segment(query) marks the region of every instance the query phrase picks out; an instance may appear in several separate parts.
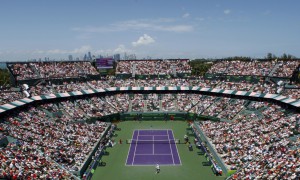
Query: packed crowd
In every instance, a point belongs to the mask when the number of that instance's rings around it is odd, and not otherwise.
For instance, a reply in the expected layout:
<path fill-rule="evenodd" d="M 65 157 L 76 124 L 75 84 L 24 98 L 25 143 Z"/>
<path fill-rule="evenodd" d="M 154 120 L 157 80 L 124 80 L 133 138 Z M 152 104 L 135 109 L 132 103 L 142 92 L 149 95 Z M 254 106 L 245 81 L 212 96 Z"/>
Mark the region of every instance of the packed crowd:
<path fill-rule="evenodd" d="M 233 120 L 238 113 L 243 109 L 244 109 L 244 104 L 246 101 L 247 100 L 239 99 L 230 99 L 226 107 L 216 116 L 221 119 Z"/>
<path fill-rule="evenodd" d="M 189 60 L 185 59 L 180 59 L 176 60 L 129 60 L 119 61 L 117 65 L 116 72 L 118 74 L 127 74 L 134 73 L 135 70 L 135 74 L 144 75 L 149 75 L 154 74 L 152 75 L 163 74 L 174 74 L 173 69 L 178 73 L 191 73 L 191 68 L 189 64 L 188 65 Z"/>
<path fill-rule="evenodd" d="M 0 101 L 0 105 L 1 105 L 11 102 L 15 100 L 20 99 L 24 97 L 22 93 L 17 91 L 13 91 L 9 90 L 11 91 L 4 91 L 0 92 L 1 94 Z"/>
<path fill-rule="evenodd" d="M 282 94 L 282 95 L 295 99 L 300 99 L 300 89 L 285 89 Z"/>
<path fill-rule="evenodd" d="M 9 153 L 5 161 L 0 162 L 3 171 L 8 172 L 12 171 L 14 174 L 27 175 L 27 169 L 30 176 L 37 176 L 32 173 L 45 177 L 49 175 L 48 173 L 55 171 L 56 166 L 52 167 L 55 169 L 44 168 L 44 163 L 49 164 L 53 164 L 42 159 L 48 158 L 57 163 L 69 172 L 80 170 L 86 159 L 96 144 L 102 136 L 108 124 L 107 123 L 98 121 L 92 124 L 82 123 L 77 123 L 75 122 L 84 118 L 81 114 L 88 116 L 88 103 L 83 100 L 77 100 L 75 101 L 64 101 L 59 103 L 59 105 L 55 104 L 44 105 L 40 107 L 48 108 L 44 110 L 56 112 L 61 110 L 62 114 L 53 118 L 39 108 L 34 106 L 29 107 L 25 110 L 16 112 L 12 115 L 1 119 L 5 123 L 1 123 L 1 130 L 6 134 L 26 144 L 25 149 L 18 150 L 18 147 L 11 149 L 10 146 L 4 148 L 6 153 Z M 32 153 L 37 156 L 41 153 L 41 162 L 38 161 L 40 157 L 34 157 L 28 156 L 28 159 L 23 158 L 27 153 Z M 9 151 L 13 151 L 13 149 L 17 150 L 16 158 L 10 155 Z M 33 153 L 28 149 L 28 145 L 33 148 Z M 58 170 L 54 175 L 61 175 Z M 14 165 L 16 163 L 19 165 Z"/>
<path fill-rule="evenodd" d="M 228 82 L 217 80 L 205 80 L 202 78 L 180 79 L 153 79 L 141 80 L 129 79 L 123 80 L 110 77 L 110 78 L 98 80 L 80 82 L 75 80 L 71 82 L 65 82 L 62 84 L 52 84 L 50 80 L 48 85 L 40 84 L 35 86 L 31 86 L 28 90 L 29 95 L 22 92 L 5 93 L 5 96 L 0 98 L 0 104 L 19 99 L 24 97 L 48 94 L 83 90 L 86 89 L 95 89 L 113 87 L 144 86 L 195 86 L 213 88 L 249 91 L 254 91 L 264 93 L 280 94 L 282 89 L 281 87 L 274 83 L 266 83 L 262 81 L 257 83 L 239 82 Z M 18 80 L 30 79 L 40 77 L 48 79 L 59 77 L 61 78 L 72 77 L 77 77 L 81 74 L 89 74 L 94 75 L 98 74 L 96 70 L 91 64 L 91 62 L 80 61 L 76 62 L 41 62 L 19 63 L 12 63 L 8 65 Z M 221 61 L 216 63 L 209 69 L 208 73 L 216 73 L 225 72 L 232 75 L 261 75 L 268 74 L 276 64 L 278 66 L 274 72 L 274 76 L 290 76 L 296 67 L 299 66 L 299 62 L 295 60 L 291 61 Z M 137 71 L 143 71 L 142 74 L 147 74 L 145 71 L 153 69 L 163 71 L 177 65 L 182 72 L 189 69 L 188 60 L 159 60 L 157 61 L 151 60 L 139 61 L 122 61 L 118 62 L 117 73 L 123 73 L 128 72 L 133 63 L 137 63 Z M 291 97 L 299 97 L 297 90 L 286 90 L 283 95 Z M 118 71 L 118 69 L 123 69 L 124 71 Z M 144 66 L 146 70 L 142 70 Z"/>
<path fill-rule="evenodd" d="M 13 74 L 16 78 L 17 80 L 34 79 L 39 78 L 38 74 L 34 71 L 34 64 L 32 63 L 17 63 L 13 64 L 8 64 L 8 68 L 11 69 L 11 70 Z"/>
<path fill-rule="evenodd" d="M 21 141 L 17 143 L 9 143 L 8 146 L 0 148 L 1 165 L 0 168 L 0 179 L 10 179 L 14 180 L 21 179 L 29 179 L 27 180 L 36 179 L 72 179 L 71 174 L 67 171 L 61 168 L 54 162 L 48 159 L 46 155 L 40 152 L 37 145 L 30 143 Z"/>
<path fill-rule="evenodd" d="M 202 114 L 204 111 L 205 110 L 216 100 L 216 97 L 214 96 L 203 96 L 196 104 L 195 106 L 191 108 L 190 112 L 200 114 Z"/>
<path fill-rule="evenodd" d="M 204 110 L 202 114 L 208 116 L 213 116 L 215 117 L 224 110 L 229 102 L 230 98 L 224 97 L 226 98 L 217 98 L 214 102 L 210 102 L 209 101 L 210 105 L 207 109 Z"/>
<path fill-rule="evenodd" d="M 77 61 L 79 62 L 40 62 L 36 64 L 37 69 L 42 78 L 62 78 L 73 77 L 77 77 L 80 75 L 84 75 L 88 74 L 95 75 L 99 74 L 96 69 L 92 66 L 90 62 L 86 62 L 82 61 L 83 62 Z"/>
<path fill-rule="evenodd" d="M 228 66 L 228 70 L 227 74 L 230 75 L 243 75 L 268 76 L 275 65 L 276 63 L 273 61 L 260 61 L 262 62 L 256 61 L 232 61 L 229 67 Z"/>
<path fill-rule="evenodd" d="M 178 103 L 176 95 L 172 94 L 164 94 L 166 95 L 162 96 L 162 111 L 176 111 L 177 109 L 177 101 Z"/>
<path fill-rule="evenodd" d="M 281 92 L 278 92 L 279 86 L 275 84 L 269 84 L 261 82 L 256 83 L 256 84 L 244 82 L 229 82 L 217 80 L 211 81 L 201 79 L 161 79 L 141 80 L 129 79 L 123 80 L 112 78 L 97 80 L 89 81 L 78 81 L 65 82 L 62 84 L 56 84 L 52 83 L 48 84 L 41 84 L 34 86 L 30 86 L 28 90 L 30 96 L 34 96 L 50 94 L 60 93 L 93 89 L 97 89 L 113 87 L 118 87 L 139 86 L 143 87 L 164 86 L 196 86 L 204 88 L 204 87 L 209 88 L 237 90 L 263 93 L 280 94 L 291 98 L 298 99 L 300 97 L 298 89 L 285 89 Z M 172 100 L 169 102 L 170 99 L 166 99 L 162 98 L 162 108 L 161 110 L 165 111 L 168 109 L 173 109 L 182 110 L 191 108 L 190 112 L 191 111 L 195 111 L 196 108 L 202 109 L 201 105 L 195 105 L 196 102 L 198 102 L 197 97 L 189 97 L 186 99 L 182 98 L 184 101 L 178 102 L 182 104 L 185 101 L 190 102 L 186 104 L 184 108 L 180 108 L 181 106 L 178 107 L 176 101 Z M 2 105 L 9 102 L 27 97 L 23 92 L 17 91 L 4 91 L 0 99 L 0 104 Z M 143 104 L 147 104 L 148 108 L 148 111 L 151 111 L 150 104 L 154 104 L 157 108 L 157 97 L 156 97 L 148 103 L 142 97 L 139 99 L 133 100 L 133 109 L 137 111 L 143 111 L 143 108 L 135 108 L 136 105 Z M 119 108 L 124 111 L 128 110 L 129 106 L 123 108 L 116 105 L 117 109 Z M 129 99 L 129 97 L 125 97 L 124 100 L 125 101 Z M 172 106 L 174 108 L 165 108 L 168 106 Z M 111 100 L 113 101 L 119 102 L 113 99 Z M 203 108 L 206 106 L 202 104 Z"/>
<path fill-rule="evenodd" d="M 296 122 L 300 120 L 300 115 L 286 112 L 279 106 L 262 102 L 252 102 L 245 100 L 196 94 L 120 94 L 101 96 L 97 95 L 78 99 L 69 99 L 48 103 L 29 106 L 0 119 L 4 123 L 0 123 L 0 131 L 16 139 L 21 143 L 11 143 L 6 147 L 0 148 L 1 165 L 0 170 L 0 178 L 23 179 L 71 179 L 70 171 L 78 171 L 102 135 L 108 124 L 103 122 L 92 124 L 84 123 L 92 117 L 100 117 L 120 112 L 137 111 L 141 112 L 160 111 L 181 111 L 194 113 L 207 116 L 213 116 L 230 121 L 214 123 L 208 121 L 202 122 L 201 127 L 229 168 L 238 170 L 236 176 L 255 179 L 275 178 L 280 179 L 299 177 L 300 169 L 300 156 L 298 148 L 294 149 L 291 147 L 300 147 L 300 139 L 293 143 L 289 139 L 297 127 Z M 217 80 L 208 81 L 201 78 L 185 79 L 153 79 L 141 80 L 129 79 L 123 80 L 112 77 L 105 79 L 80 82 L 75 81 L 58 84 L 51 83 L 32 86 L 27 90 L 31 96 L 47 94 L 114 87 L 142 86 L 146 87 L 159 86 L 195 86 L 211 88 L 251 91 L 263 93 L 281 94 L 296 99 L 300 98 L 299 89 L 284 89 L 281 93 L 279 85 L 261 82 L 255 84 L 244 82 L 228 82 Z M 9 67 L 18 80 L 22 80 L 38 78 L 56 78 L 77 77 L 84 73 L 94 75 L 98 74 L 94 67 L 88 62 L 38 62 L 36 63 L 22 63 L 10 64 Z M 290 77 L 294 71 L 299 65 L 298 61 L 285 61 L 281 62 L 273 61 L 222 61 L 222 63 L 216 63 L 210 68 L 209 73 L 226 73 L 230 75 L 246 75 L 269 76 L 272 71 L 274 77 Z M 119 61 L 117 68 L 117 73 L 130 73 L 134 63 L 136 74 L 172 74 L 172 67 L 176 68 L 176 73 L 185 72 L 190 72 L 190 67 L 187 60 L 165 60 L 161 61 Z M 22 91 L 1 91 L 0 105 L 26 97 Z M 241 113 L 246 111 L 251 113 Z"/>
<path fill-rule="evenodd" d="M 178 101 L 176 101 L 178 105 L 178 111 L 189 112 L 192 108 L 194 106 L 197 104 L 198 104 L 202 97 L 202 95 L 196 94 L 177 94 L 177 97 Z"/>
<path fill-rule="evenodd" d="M 219 61 L 213 64 L 213 65 L 208 71 L 208 73 L 214 74 L 219 73 L 225 73 L 228 75 L 241 75 L 262 76 L 283 77 L 291 77 L 296 68 L 298 67 L 300 63 L 299 60 L 291 60 L 279 61 L 275 60 L 271 61 L 257 61 L 259 60 L 243 61 L 236 60 L 234 61 Z M 274 72 L 271 71 L 274 69 Z"/>
<path fill-rule="evenodd" d="M 228 68 L 231 62 L 232 61 L 217 61 L 219 62 L 215 62 L 207 72 L 207 73 L 214 74 L 222 73 L 226 73 L 226 71 Z"/>
<path fill-rule="evenodd" d="M 272 76 L 277 77 L 291 77 L 295 69 L 299 66 L 300 62 L 298 60 L 296 61 L 282 61 L 278 62 L 279 67 L 276 70 L 273 74 Z"/>
<path fill-rule="evenodd" d="M 296 114 L 288 115 L 278 106 L 266 103 L 254 102 L 249 105 L 249 109 L 261 110 L 264 118 L 254 117 L 252 118 L 238 113 L 244 108 L 245 100 L 233 99 L 195 94 L 118 94 L 110 96 L 95 96 L 87 98 L 71 99 L 29 107 L 23 111 L 17 112 L 3 119 L 7 123 L 1 124 L 1 129 L 9 135 L 21 141 L 25 144 L 29 144 L 42 153 L 43 157 L 49 157 L 53 161 L 46 162 L 41 159 L 42 163 L 52 164 L 45 171 L 38 169 L 37 172 L 28 170 L 28 174 L 20 173 L 20 169 L 24 169 L 26 165 L 20 162 L 16 166 L 5 164 L 0 165 L 14 174 L 44 177 L 53 176 L 46 173 L 51 169 L 54 161 L 64 167 L 67 171 L 54 173 L 56 176 L 68 178 L 68 171 L 74 171 L 78 171 L 95 145 L 102 135 L 107 124 L 102 122 L 96 122 L 96 124 L 76 123 L 76 121 L 83 122 L 92 117 L 99 117 L 123 111 L 142 111 L 187 111 L 232 120 L 232 124 L 223 122 L 217 123 L 205 122 L 201 125 L 203 130 L 213 143 L 223 158 L 225 163 L 232 169 L 238 169 L 243 168 L 246 162 L 250 162 L 254 164 L 252 168 L 264 162 L 260 161 L 251 161 L 255 158 L 260 157 L 260 153 L 265 151 L 272 146 L 278 146 L 277 142 L 282 142 L 286 145 L 286 138 L 292 136 L 292 129 L 295 125 L 296 120 L 300 115 Z M 56 117 L 49 116 L 47 112 L 56 114 Z M 264 172 L 259 171 L 260 177 L 264 177 Z M 286 155 L 282 151 L 283 157 L 291 157 Z M 265 142 L 272 142 L 271 146 Z M 8 161 L 13 163 L 13 158 Z M 20 151 L 20 154 L 28 153 Z"/>
<path fill-rule="evenodd" d="M 156 111 L 160 111 L 160 102 L 159 104 L 161 96 L 157 94 L 148 94 L 147 98 L 146 102 L 145 100 L 147 106 L 147 110 L 151 112 Z"/>
<path fill-rule="evenodd" d="M 283 112 L 280 106 L 264 103 L 257 102 L 250 106 L 258 108 L 266 105 L 266 108 L 261 111 L 263 118 L 254 117 L 253 114 L 248 114 L 254 118 L 249 118 L 245 115 L 239 116 L 232 123 L 224 122 L 211 122 L 209 121 L 201 122 L 200 126 L 214 146 L 217 151 L 230 169 L 238 169 L 237 173 L 234 177 L 238 179 L 296 179 L 300 174 L 300 156 L 299 151 L 300 139 L 295 142 L 290 141 L 289 137 L 292 137 L 296 125 L 296 121 L 300 120 L 300 114 L 290 114 L 286 112 Z M 294 149 L 290 147 L 298 147 L 299 148 Z"/>
<path fill-rule="evenodd" d="M 99 74 L 95 68 L 90 62 L 84 61 L 78 61 L 74 62 L 66 61 L 54 61 L 52 62 L 39 62 L 17 63 L 12 63 L 8 64 L 8 67 L 16 78 L 18 80 L 27 80 L 41 78 L 51 79 L 52 78 L 59 78 L 78 77 L 81 75 L 99 75 Z"/>

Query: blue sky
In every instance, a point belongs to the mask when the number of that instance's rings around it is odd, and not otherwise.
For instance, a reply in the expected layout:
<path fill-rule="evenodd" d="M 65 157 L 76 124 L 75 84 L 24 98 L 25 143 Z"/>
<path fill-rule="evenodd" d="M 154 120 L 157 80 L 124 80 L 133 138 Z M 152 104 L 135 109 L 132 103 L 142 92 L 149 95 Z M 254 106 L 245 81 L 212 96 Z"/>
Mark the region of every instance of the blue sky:
<path fill-rule="evenodd" d="M 240 56 L 263 57 L 269 52 L 279 55 L 287 53 L 300 57 L 300 10 L 300 0 L 206 0 L 127 0 L 63 0 L 2 0 L 0 8 L 0 61 L 20 61 L 34 58 L 67 59 L 70 53 L 75 57 L 82 57 L 89 51 L 95 55 L 111 55 L 117 53 L 122 55 L 126 52 L 130 54 L 135 53 L 139 59 L 149 56 L 153 58 L 219 58 L 231 56 Z"/>

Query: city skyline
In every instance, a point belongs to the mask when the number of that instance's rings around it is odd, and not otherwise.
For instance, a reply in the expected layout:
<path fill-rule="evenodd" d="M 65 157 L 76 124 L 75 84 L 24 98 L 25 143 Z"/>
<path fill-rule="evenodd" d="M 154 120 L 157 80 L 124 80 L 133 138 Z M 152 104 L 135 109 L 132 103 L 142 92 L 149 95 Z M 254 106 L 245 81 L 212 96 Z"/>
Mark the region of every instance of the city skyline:
<path fill-rule="evenodd" d="M 300 2 L 293 0 L 282 1 L 278 0 L 252 1 L 246 1 L 230 0 L 226 1 L 218 0 L 211 1 L 191 0 L 183 1 L 179 0 L 153 1 L 140 0 L 108 1 L 83 1 L 77 0 L 71 1 L 67 0 L 63 1 L 56 0 L 46 1 L 31 0 L 25 1 L 18 0 L 12 1 L 5 0 L 1 2 L 0 13 L 0 18 L 3 25 L 0 29 L 0 61 L 22 61 L 47 57 L 51 59 L 68 59 L 69 56 L 82 58 L 89 52 L 94 55 L 135 54 L 138 60 L 149 56 L 154 59 L 163 58 L 220 58 L 232 56 L 247 56 L 257 58 L 264 58 L 268 52 L 279 56 L 285 53 L 300 57 L 299 47 L 300 43 L 300 38 L 298 34 L 300 27 L 299 21 L 300 15 L 298 9 Z"/>

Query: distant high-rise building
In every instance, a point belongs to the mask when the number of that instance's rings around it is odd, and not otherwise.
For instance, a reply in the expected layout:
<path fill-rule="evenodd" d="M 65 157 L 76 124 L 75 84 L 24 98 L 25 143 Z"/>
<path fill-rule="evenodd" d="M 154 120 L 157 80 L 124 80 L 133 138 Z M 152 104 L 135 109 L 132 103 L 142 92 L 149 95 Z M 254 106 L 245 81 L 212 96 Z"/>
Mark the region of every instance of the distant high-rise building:
<path fill-rule="evenodd" d="M 88 52 L 88 58 L 87 56 L 88 59 L 86 60 L 92 60 L 92 57 L 91 52 Z"/>
<path fill-rule="evenodd" d="M 116 60 L 120 60 L 121 58 L 120 59 L 120 54 L 114 54 L 113 59 Z"/>
<path fill-rule="evenodd" d="M 73 56 L 71 55 L 68 56 L 69 61 L 73 61 Z"/>
<path fill-rule="evenodd" d="M 48 57 L 44 57 L 44 61 L 50 61 L 50 58 Z"/>
<path fill-rule="evenodd" d="M 83 60 L 88 60 L 87 57 L 86 53 L 83 58 Z"/>

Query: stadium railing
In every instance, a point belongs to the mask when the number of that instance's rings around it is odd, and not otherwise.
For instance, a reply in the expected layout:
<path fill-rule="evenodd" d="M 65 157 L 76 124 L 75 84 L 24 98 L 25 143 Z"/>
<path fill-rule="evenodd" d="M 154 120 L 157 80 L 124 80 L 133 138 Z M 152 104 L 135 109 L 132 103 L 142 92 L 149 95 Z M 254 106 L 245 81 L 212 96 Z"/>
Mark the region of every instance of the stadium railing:
<path fill-rule="evenodd" d="M 6 146 L 8 144 L 8 140 L 6 136 L 1 136 L 0 134 L 0 147 Z"/>
<path fill-rule="evenodd" d="M 173 77 L 175 77 L 173 74 L 158 74 L 142 75 L 137 74 L 133 77 L 136 79 L 144 79 L 142 80 L 149 79 L 165 79 Z M 119 79 L 127 79 L 132 77 L 132 74 L 123 74 L 119 73 L 121 74 L 116 74 L 116 77 Z M 192 75 L 190 74 L 192 73 L 177 73 L 176 76 L 177 77 L 180 78 L 186 78 Z"/>
<path fill-rule="evenodd" d="M 70 171 L 74 174 L 79 175 L 77 176 L 82 176 L 87 170 L 92 161 L 92 156 L 94 156 L 96 151 L 97 151 L 100 145 L 101 141 L 105 138 L 111 127 L 111 123 L 106 129 L 103 134 L 102 136 L 94 147 L 92 152 L 90 152 L 90 153 L 86 159 L 84 164 L 83 164 L 79 170 L 80 171 Z M 94 168 L 96 167 L 91 167 Z M 94 166 L 93 164 L 92 166 Z"/>
<path fill-rule="evenodd" d="M 52 94 L 48 94 L 39 96 L 32 96 L 34 97 L 20 99 L 0 106 L 0 113 L 5 113 L 5 112 L 16 108 L 25 106 L 31 103 L 41 101 L 53 100 L 61 98 L 68 98 L 72 97 L 77 98 L 94 94 L 101 95 L 109 95 L 121 93 L 174 93 L 193 93 L 226 97 L 235 98 L 239 98 L 243 99 L 264 101 L 274 103 L 281 105 L 285 108 L 293 109 L 299 111 L 300 109 L 300 99 L 294 99 L 278 94 L 273 94 L 256 92 L 248 91 L 240 91 L 223 89 L 209 88 L 194 86 L 176 86 L 172 87 L 162 86 L 160 87 L 113 87 L 101 89 L 93 89 L 70 92 Z"/>
<path fill-rule="evenodd" d="M 194 128 L 196 128 L 192 130 L 196 131 L 194 130 L 196 129 L 198 133 L 199 137 L 197 138 L 200 138 L 205 144 L 208 148 L 209 150 L 212 154 L 215 159 L 220 167 L 222 168 L 223 172 L 227 175 L 229 171 L 229 170 L 226 166 L 224 162 L 222 160 L 218 155 L 217 153 L 207 138 L 204 134 L 200 127 L 196 124 L 198 123 L 194 123 Z"/>

